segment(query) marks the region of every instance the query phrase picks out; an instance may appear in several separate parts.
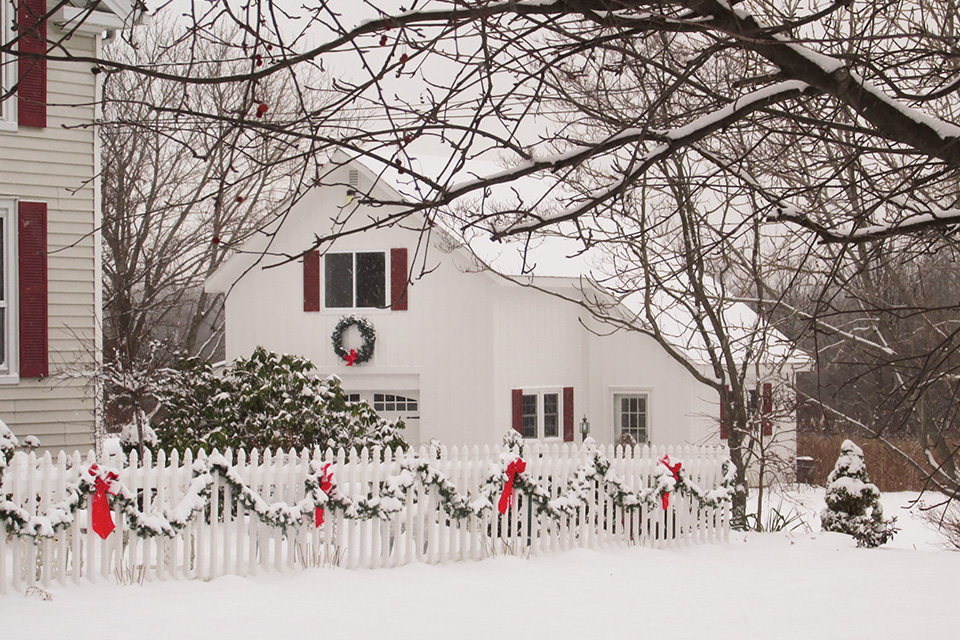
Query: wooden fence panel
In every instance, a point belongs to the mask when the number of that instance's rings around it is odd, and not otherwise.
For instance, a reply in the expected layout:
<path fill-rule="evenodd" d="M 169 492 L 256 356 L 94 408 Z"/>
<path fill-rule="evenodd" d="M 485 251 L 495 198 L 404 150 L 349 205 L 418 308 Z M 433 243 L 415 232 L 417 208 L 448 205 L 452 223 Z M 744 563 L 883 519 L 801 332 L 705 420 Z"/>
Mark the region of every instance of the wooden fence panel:
<path fill-rule="evenodd" d="M 394 567 L 417 561 L 431 563 L 482 559 L 496 553 L 542 554 L 582 547 L 637 545 L 672 546 L 728 540 L 729 507 L 702 508 L 690 497 L 672 491 L 667 510 L 646 506 L 627 510 L 595 485 L 586 502 L 557 519 L 537 514 L 533 499 L 516 489 L 510 509 L 502 516 L 496 511 L 496 495 L 492 509 L 458 520 L 448 515 L 437 489 L 416 480 L 402 489 L 403 504 L 388 496 L 377 501 L 389 478 L 397 479 L 408 456 L 416 454 L 473 501 L 493 470 L 503 469 L 499 451 L 486 447 L 442 447 L 406 452 L 376 449 L 350 453 L 346 451 L 226 451 L 224 457 L 237 477 L 268 504 L 295 505 L 306 496 L 305 483 L 312 462 L 330 465 L 334 487 L 354 501 L 372 497 L 371 504 L 391 507 L 385 517 L 359 520 L 331 507 L 324 510 L 323 524 L 315 527 L 314 514 L 305 514 L 300 524 L 285 530 L 263 523 L 258 514 L 237 500 L 236 490 L 215 472 L 207 505 L 174 537 L 141 538 L 130 528 L 115 499 L 113 513 L 116 530 L 104 540 L 92 530 L 92 494 L 84 497 L 74 520 L 51 537 L 0 536 L 0 594 L 40 585 L 92 582 L 208 579 L 227 574 L 244 575 L 328 565 L 356 568 Z M 99 465 L 119 469 L 122 483 L 135 494 L 143 514 L 162 514 L 175 506 L 186 496 L 194 479 L 194 454 L 164 453 L 106 457 Z M 69 483 L 96 460 L 92 451 L 85 456 L 15 454 L 4 473 L 0 495 L 34 515 L 67 498 Z M 611 463 L 612 474 L 634 493 L 655 486 L 663 469 L 657 462 L 664 455 L 681 462 L 684 476 L 708 491 L 721 483 L 724 452 L 715 448 L 607 447 L 599 448 Z M 555 500 L 563 495 L 579 470 L 592 461 L 590 451 L 566 443 L 546 445 L 526 444 L 527 474 Z M 202 452 L 195 459 L 200 466 L 212 459 Z"/>

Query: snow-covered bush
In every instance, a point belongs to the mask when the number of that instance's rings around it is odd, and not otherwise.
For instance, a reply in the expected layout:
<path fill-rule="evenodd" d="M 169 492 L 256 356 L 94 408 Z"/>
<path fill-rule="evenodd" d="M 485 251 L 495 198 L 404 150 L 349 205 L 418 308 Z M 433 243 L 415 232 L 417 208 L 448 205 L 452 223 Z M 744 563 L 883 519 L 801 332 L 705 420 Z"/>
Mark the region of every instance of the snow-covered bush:
<path fill-rule="evenodd" d="M 515 430 L 511 429 L 504 433 L 502 440 L 502 445 L 504 450 L 512 452 L 522 456 L 524 441 L 523 436 Z"/>
<path fill-rule="evenodd" d="M 119 438 L 122 451 L 127 454 L 134 450 L 138 450 L 142 436 L 143 447 L 152 451 L 157 448 L 158 438 L 156 433 L 149 423 L 149 418 L 144 411 L 138 409 L 133 419 L 121 427 L 120 439 Z"/>
<path fill-rule="evenodd" d="M 869 482 L 862 450 L 850 440 L 845 440 L 841 446 L 841 454 L 828 478 L 825 498 L 827 506 L 821 515 L 823 530 L 849 534 L 856 539 L 859 547 L 877 547 L 889 541 L 897 531 L 894 525 L 897 518 L 885 520 L 879 499 L 880 493 L 877 487 Z"/>
<path fill-rule="evenodd" d="M 366 402 L 350 402 L 337 377 L 322 379 L 309 374 L 314 368 L 310 361 L 299 356 L 279 355 L 258 347 L 249 358 L 239 358 L 226 366 L 222 372 L 215 372 L 209 362 L 197 359 L 186 359 L 167 375 L 157 395 L 161 405 L 153 424 L 159 446 L 164 449 L 265 448 L 338 447 L 407 446 L 400 434 L 402 423 L 383 420 Z"/>

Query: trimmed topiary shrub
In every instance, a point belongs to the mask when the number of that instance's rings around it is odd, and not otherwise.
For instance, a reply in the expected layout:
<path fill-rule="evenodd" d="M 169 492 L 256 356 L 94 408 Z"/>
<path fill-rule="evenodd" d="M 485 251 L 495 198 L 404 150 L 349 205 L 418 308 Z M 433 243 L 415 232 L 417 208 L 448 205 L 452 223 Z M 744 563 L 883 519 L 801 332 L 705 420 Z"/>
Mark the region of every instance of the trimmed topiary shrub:
<path fill-rule="evenodd" d="M 877 547 L 889 541 L 897 531 L 895 527 L 896 517 L 885 521 L 880 500 L 880 491 L 869 480 L 862 450 L 850 440 L 845 440 L 841 446 L 841 454 L 828 478 L 825 498 L 827 506 L 821 516 L 823 530 L 842 533 L 854 536 L 859 547 Z"/>

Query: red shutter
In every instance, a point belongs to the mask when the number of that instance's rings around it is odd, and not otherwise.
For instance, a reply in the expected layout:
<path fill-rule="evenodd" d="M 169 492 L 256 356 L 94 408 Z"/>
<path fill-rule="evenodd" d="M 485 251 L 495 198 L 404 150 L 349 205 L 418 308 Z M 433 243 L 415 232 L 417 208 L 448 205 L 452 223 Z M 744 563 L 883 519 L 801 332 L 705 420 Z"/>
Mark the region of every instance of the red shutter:
<path fill-rule="evenodd" d="M 520 389 L 514 389 L 512 392 L 512 428 L 523 436 L 523 391 Z"/>
<path fill-rule="evenodd" d="M 303 267 L 303 308 L 304 312 L 316 312 L 320 311 L 320 251 L 312 251 L 304 256 Z"/>
<path fill-rule="evenodd" d="M 720 416 L 720 438 L 724 440 L 729 438 L 729 427 L 726 414 L 726 407 L 731 391 L 730 387 L 726 385 L 725 391 L 721 393 Z"/>
<path fill-rule="evenodd" d="M 563 442 L 573 442 L 575 438 L 574 425 L 574 387 L 563 387 Z"/>
<path fill-rule="evenodd" d="M 391 309 L 399 311 L 402 310 L 408 310 L 408 261 L 406 248 L 395 248 L 390 250 L 391 299 Z"/>
<path fill-rule="evenodd" d="M 20 202 L 19 207 L 18 251 L 19 259 L 19 302 L 20 376 L 26 378 L 49 376 L 48 359 L 47 216 L 47 204 L 40 202 Z"/>
<path fill-rule="evenodd" d="M 46 127 L 47 80 L 47 64 L 46 59 L 20 56 L 18 63 L 19 70 L 18 93 L 18 122 L 19 126 L 38 127 Z M 20 0 L 17 19 L 19 36 L 19 51 L 42 55 L 46 53 L 46 22 L 39 20 L 46 14 L 46 0 Z"/>
<path fill-rule="evenodd" d="M 762 426 L 762 436 L 772 436 L 772 421 L 771 416 L 773 408 L 772 389 L 771 383 L 763 383 L 762 388 L 762 399 L 761 412 L 762 418 L 761 422 Z"/>

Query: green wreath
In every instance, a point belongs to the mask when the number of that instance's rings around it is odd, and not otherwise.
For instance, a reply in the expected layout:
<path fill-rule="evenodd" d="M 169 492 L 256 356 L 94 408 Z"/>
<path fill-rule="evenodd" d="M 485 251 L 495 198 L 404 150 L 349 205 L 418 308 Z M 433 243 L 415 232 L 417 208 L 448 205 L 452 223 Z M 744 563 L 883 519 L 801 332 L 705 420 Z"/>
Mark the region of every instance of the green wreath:
<path fill-rule="evenodd" d="M 352 315 L 343 317 L 336 326 L 331 336 L 333 348 L 337 356 L 349 366 L 356 364 L 361 364 L 370 360 L 374 351 L 376 335 L 373 325 L 364 317 Z M 343 345 L 343 334 L 350 326 L 356 326 L 362 336 L 363 344 L 359 349 L 345 349 Z"/>

